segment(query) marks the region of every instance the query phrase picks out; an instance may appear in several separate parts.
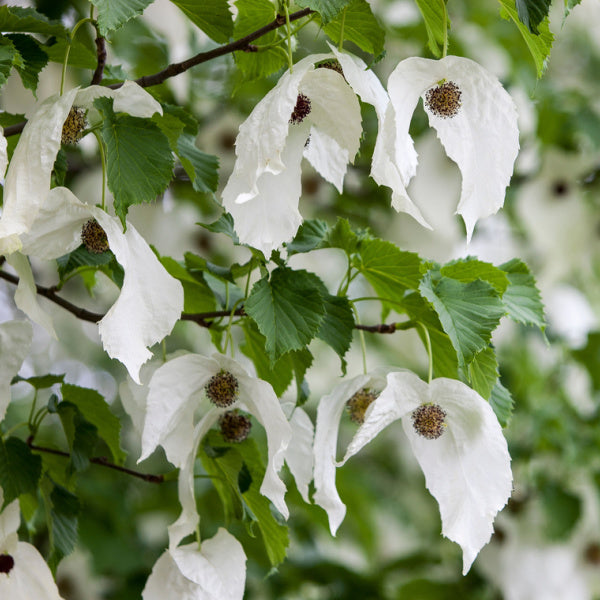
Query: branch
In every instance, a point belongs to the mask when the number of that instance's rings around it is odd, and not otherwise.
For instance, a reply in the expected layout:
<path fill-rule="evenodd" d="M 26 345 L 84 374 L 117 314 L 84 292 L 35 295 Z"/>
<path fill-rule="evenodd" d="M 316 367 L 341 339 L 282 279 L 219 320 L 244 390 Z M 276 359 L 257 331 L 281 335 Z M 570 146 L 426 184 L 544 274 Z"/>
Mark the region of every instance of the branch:
<path fill-rule="evenodd" d="M 200 53 L 180 63 L 173 63 L 160 72 L 137 79 L 136 83 L 143 87 L 148 87 L 160 84 L 170 78 L 180 74 L 197 65 L 236 51 L 252 51 L 251 43 L 264 35 L 285 25 L 286 21 L 282 14 L 278 16 L 270 23 L 243 38 L 216 48 L 210 51 Z M 26 123 L 23 122 L 4 128 L 4 136 L 7 137 L 21 133 Z M 298 20 L 313 13 L 312 9 L 306 8 L 289 15 L 290 22 Z M 118 83 L 107 86 L 113 90 L 121 87 L 124 83 Z M 98 54 L 98 66 L 91 83 L 95 83 L 96 74 L 100 66 L 100 54 Z"/>
<path fill-rule="evenodd" d="M 164 482 L 164 476 L 162 475 L 146 474 L 109 462 L 106 457 L 93 457 L 88 460 L 92 463 L 107 467 L 138 478 L 151 483 L 160 483 Z M 51 448 L 39 446 L 33 444 L 34 436 L 30 436 L 27 440 L 28 447 L 35 451 L 47 453 L 67 458 L 71 457 L 70 453 Z"/>
<path fill-rule="evenodd" d="M 103 73 L 106 62 L 107 54 L 105 44 L 105 38 L 99 35 L 95 40 L 97 51 L 97 66 L 92 78 L 90 85 L 96 85 L 101 83 L 103 77 Z"/>
<path fill-rule="evenodd" d="M 397 329 L 397 323 L 384 324 L 381 324 L 369 326 L 360 324 L 355 324 L 355 328 L 361 330 L 373 333 L 389 334 L 394 333 Z"/>

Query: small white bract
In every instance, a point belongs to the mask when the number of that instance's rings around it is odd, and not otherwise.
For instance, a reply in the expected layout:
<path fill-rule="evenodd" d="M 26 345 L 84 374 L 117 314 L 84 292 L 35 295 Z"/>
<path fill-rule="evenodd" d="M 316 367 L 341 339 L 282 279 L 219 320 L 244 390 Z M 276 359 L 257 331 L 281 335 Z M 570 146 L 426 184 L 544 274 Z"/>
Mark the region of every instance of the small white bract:
<path fill-rule="evenodd" d="M 0 422 L 4 419 L 5 413 L 11 398 L 10 388 L 12 379 L 18 372 L 23 362 L 27 355 L 32 342 L 33 332 L 31 323 L 24 321 L 11 321 L 0 324 Z"/>
<path fill-rule="evenodd" d="M 444 378 L 434 379 L 429 385 L 409 370 L 389 373 L 386 378 L 381 374 L 363 375 L 342 383 L 320 402 L 317 417 L 315 440 L 315 502 L 327 511 L 331 530 L 334 535 L 345 515 L 345 508 L 335 487 L 337 431 L 345 403 L 355 392 L 365 387 L 383 390 L 368 408 L 363 422 L 348 446 L 343 460 L 336 466 L 341 466 L 391 423 L 400 419 L 415 456 L 424 473 L 427 487 L 439 504 L 442 522 L 442 534 L 460 545 L 463 551 L 463 574 L 469 570 L 478 553 L 491 537 L 495 515 L 506 503 L 512 491 L 512 476 L 506 440 L 490 405 L 473 390 L 460 381 Z M 429 414 L 423 415 L 422 407 L 430 407 Z M 424 423 L 414 424 L 416 419 L 422 419 Z"/>

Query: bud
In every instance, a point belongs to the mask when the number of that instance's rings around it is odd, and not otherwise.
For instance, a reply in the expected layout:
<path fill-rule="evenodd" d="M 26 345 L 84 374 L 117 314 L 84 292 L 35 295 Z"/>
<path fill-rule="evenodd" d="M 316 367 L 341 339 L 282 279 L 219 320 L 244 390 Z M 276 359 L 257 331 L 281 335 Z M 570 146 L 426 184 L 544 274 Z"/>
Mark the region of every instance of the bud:
<path fill-rule="evenodd" d="M 85 117 L 85 110 L 76 107 L 72 107 L 63 125 L 61 142 L 64 144 L 75 145 L 81 138 L 83 132 L 87 126 L 87 121 Z"/>
<path fill-rule="evenodd" d="M 87 250 L 92 253 L 97 254 L 103 253 L 109 250 L 109 245 L 107 236 L 105 231 L 95 219 L 91 219 L 83 225 L 81 233 L 81 240 Z"/>
<path fill-rule="evenodd" d="M 437 439 L 443 434 L 446 426 L 445 419 L 446 413 L 439 405 L 430 403 L 428 404 L 423 404 L 413 411 L 412 416 L 413 426 L 416 432 L 423 437 L 430 440 Z"/>
<path fill-rule="evenodd" d="M 244 441 L 248 436 L 250 432 L 252 424 L 248 416 L 240 415 L 236 409 L 232 411 L 228 411 L 222 414 L 219 419 L 219 426 L 224 439 L 228 442 L 238 443 Z"/>
<path fill-rule="evenodd" d="M 225 408 L 230 406 L 237 400 L 239 385 L 237 380 L 234 375 L 222 369 L 218 374 L 214 375 L 208 382 L 205 387 L 206 395 L 213 404 L 221 408 Z"/>
<path fill-rule="evenodd" d="M 354 422 L 360 425 L 364 422 L 366 410 L 374 400 L 378 397 L 379 393 L 373 392 L 367 388 L 363 388 L 357 392 L 347 401 L 346 405 L 350 415 L 350 419 Z"/>
<path fill-rule="evenodd" d="M 297 97 L 297 101 L 294 109 L 290 117 L 289 123 L 295 124 L 299 124 L 310 114 L 311 110 L 311 101 L 305 94 L 299 93 Z"/>
<path fill-rule="evenodd" d="M 461 106 L 461 92 L 458 86 L 454 82 L 450 81 L 442 83 L 436 87 L 429 89 L 425 95 L 425 104 L 433 114 L 443 118 L 450 118 L 457 115 Z"/>
<path fill-rule="evenodd" d="M 0 554 L 0 573 L 8 574 L 13 568 L 15 563 L 13 557 L 8 554 Z"/>

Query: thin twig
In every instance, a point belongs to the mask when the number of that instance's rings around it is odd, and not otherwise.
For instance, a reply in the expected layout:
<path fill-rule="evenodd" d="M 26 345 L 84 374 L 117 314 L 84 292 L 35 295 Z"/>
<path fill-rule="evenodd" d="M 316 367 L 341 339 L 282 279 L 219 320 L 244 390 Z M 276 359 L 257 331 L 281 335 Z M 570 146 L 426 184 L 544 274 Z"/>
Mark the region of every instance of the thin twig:
<path fill-rule="evenodd" d="M 236 51 L 251 51 L 256 50 L 252 47 L 251 42 L 285 25 L 286 21 L 284 16 L 279 15 L 270 23 L 243 38 L 216 48 L 210 51 L 200 53 L 191 58 L 179 63 L 173 63 L 160 72 L 137 79 L 136 83 L 142 87 L 148 87 L 160 84 L 168 79 L 184 72 L 197 65 Z M 7 137 L 21 133 L 26 123 L 25 121 L 14 125 L 4 128 L 4 136 Z M 309 7 L 288 15 L 290 22 L 306 17 L 314 12 Z M 122 86 L 122 82 L 108 86 L 112 89 L 116 89 Z"/>
<path fill-rule="evenodd" d="M 95 40 L 97 51 L 97 66 L 92 78 L 90 85 L 97 85 L 101 83 L 103 77 L 103 73 L 106 62 L 107 55 L 105 43 L 105 38 L 99 35 Z"/>
<path fill-rule="evenodd" d="M 396 333 L 397 327 L 396 323 L 385 324 L 371 325 L 371 326 L 359 324 L 355 324 L 354 328 L 361 330 L 373 333 L 388 334 Z"/>
<path fill-rule="evenodd" d="M 105 457 L 93 457 L 88 460 L 92 463 L 107 467 L 138 478 L 151 483 L 162 483 L 164 480 L 164 475 L 146 474 L 112 463 Z M 51 448 L 39 446 L 33 444 L 33 436 L 31 436 L 27 439 L 27 443 L 30 448 L 35 451 L 47 453 L 67 458 L 71 457 L 70 453 Z"/>

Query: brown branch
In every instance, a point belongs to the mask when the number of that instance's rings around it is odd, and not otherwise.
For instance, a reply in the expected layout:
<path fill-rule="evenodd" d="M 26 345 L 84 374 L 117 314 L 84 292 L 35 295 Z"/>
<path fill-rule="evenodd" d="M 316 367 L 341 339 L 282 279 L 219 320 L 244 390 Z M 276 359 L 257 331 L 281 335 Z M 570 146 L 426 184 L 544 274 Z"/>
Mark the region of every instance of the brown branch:
<path fill-rule="evenodd" d="M 396 332 L 397 328 L 397 323 L 384 324 L 368 326 L 367 325 L 355 324 L 355 328 L 361 330 L 373 333 L 387 334 L 391 334 Z"/>
<path fill-rule="evenodd" d="M 137 79 L 136 83 L 142 87 L 148 87 L 160 84 L 168 79 L 184 72 L 197 65 L 236 51 L 256 51 L 256 47 L 251 45 L 253 41 L 285 25 L 285 17 L 278 14 L 275 19 L 270 23 L 243 38 L 216 48 L 210 51 L 200 53 L 182 62 L 171 64 L 160 72 Z M 26 121 L 4 128 L 4 136 L 7 137 L 21 133 L 26 123 Z M 312 9 L 306 8 L 289 15 L 290 22 L 298 20 L 313 13 Z M 123 83 L 118 83 L 107 86 L 113 90 L 121 87 Z M 94 75 L 93 83 L 100 65 L 100 55 L 98 61 L 98 67 Z"/>
<path fill-rule="evenodd" d="M 105 43 L 105 38 L 99 35 L 95 40 L 97 51 L 97 66 L 92 78 L 90 85 L 96 85 L 101 83 L 103 77 L 103 73 L 106 62 L 107 55 Z"/>
<path fill-rule="evenodd" d="M 106 457 L 93 457 L 88 460 L 92 463 L 100 465 L 138 478 L 151 483 L 162 483 L 164 480 L 164 475 L 146 474 L 109 462 Z M 72 456 L 67 452 L 51 448 L 39 446 L 33 444 L 34 436 L 30 436 L 27 440 L 28 447 L 35 451 L 47 453 L 68 458 Z"/>

